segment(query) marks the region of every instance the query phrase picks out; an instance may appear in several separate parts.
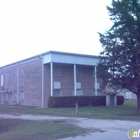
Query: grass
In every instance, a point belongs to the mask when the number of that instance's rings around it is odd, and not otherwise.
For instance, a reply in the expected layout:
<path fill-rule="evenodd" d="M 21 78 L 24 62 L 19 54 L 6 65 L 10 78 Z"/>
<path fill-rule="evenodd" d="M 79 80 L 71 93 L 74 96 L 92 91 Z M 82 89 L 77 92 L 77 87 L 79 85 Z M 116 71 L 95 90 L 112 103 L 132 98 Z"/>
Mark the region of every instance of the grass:
<path fill-rule="evenodd" d="M 137 112 L 136 107 L 136 100 L 125 100 L 124 104 L 121 106 L 112 106 L 108 107 L 104 106 L 92 107 L 79 107 L 78 110 L 78 116 L 76 116 L 75 112 L 75 108 L 41 108 L 37 107 L 19 106 L 14 106 L 4 105 L 0 105 L 0 113 L 7 114 L 12 114 L 16 115 L 25 114 L 44 115 L 51 115 L 60 116 L 77 117 L 82 117 L 100 119 L 112 119 L 127 120 L 131 120 L 140 121 L 140 112 Z"/>
<path fill-rule="evenodd" d="M 73 136 L 81 135 L 87 133 L 92 131 L 87 129 L 86 129 L 70 124 L 62 123 L 54 123 L 43 121 L 30 121 L 26 120 L 8 119 L 0 119 L 0 140 L 37 140 L 39 139 L 44 140 L 49 139 L 53 140 L 66 137 Z M 92 118 L 101 119 L 112 119 L 127 120 L 140 121 L 140 112 L 136 112 L 136 101 L 134 100 L 130 101 L 126 99 L 124 105 L 120 106 L 112 106 L 108 107 L 104 106 L 96 107 L 79 107 L 78 110 L 78 116 L 76 116 L 75 112 L 75 108 L 42 108 L 36 107 L 20 106 L 0 105 L 0 113 L 3 114 L 8 114 L 19 115 L 23 114 L 44 115 L 52 115 L 59 116 L 80 117 Z M 100 130 L 91 130 L 94 132 L 100 132 Z"/>
<path fill-rule="evenodd" d="M 105 106 L 97 107 L 89 107 L 88 110 L 85 108 L 79 108 L 79 112 L 84 114 L 82 115 L 86 117 L 87 114 L 89 114 L 88 118 L 105 119 L 118 119 L 123 120 L 121 119 L 126 120 L 136 120 L 140 121 L 140 112 L 137 112 L 136 107 L 136 102 L 135 100 L 129 101 L 130 100 L 125 100 L 125 101 L 124 105 L 120 106 L 116 106 L 104 107 Z"/>
<path fill-rule="evenodd" d="M 88 132 L 88 130 L 75 126 L 70 124 L 60 123 L 43 122 L 35 121 L 21 120 L 13 119 L 0 119 L 0 140 L 44 140 L 48 139 L 53 140 L 70 136 L 74 136 L 81 135 Z"/>

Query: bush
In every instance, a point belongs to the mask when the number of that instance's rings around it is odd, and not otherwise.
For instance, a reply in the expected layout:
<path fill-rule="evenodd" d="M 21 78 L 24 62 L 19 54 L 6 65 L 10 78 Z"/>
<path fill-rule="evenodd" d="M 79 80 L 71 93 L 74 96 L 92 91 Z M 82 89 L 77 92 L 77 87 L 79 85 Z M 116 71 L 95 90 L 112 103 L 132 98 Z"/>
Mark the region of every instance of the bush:
<path fill-rule="evenodd" d="M 91 105 L 94 106 L 105 106 L 106 104 L 106 96 L 92 96 L 91 99 Z"/>
<path fill-rule="evenodd" d="M 81 107 L 84 106 L 105 106 L 106 104 L 106 96 L 58 96 L 60 97 L 56 96 L 53 96 L 49 97 L 49 99 L 48 106 L 53 108 L 58 107 L 74 107 L 76 106 L 76 102 L 79 104 L 77 105 Z M 122 105 L 124 102 L 124 97 L 122 96 L 117 96 L 117 105 Z"/>
<path fill-rule="evenodd" d="M 124 101 L 124 96 L 119 95 L 118 97 L 117 95 L 117 105 L 123 105 Z"/>
<path fill-rule="evenodd" d="M 48 106 L 51 107 L 74 107 L 76 105 L 76 101 L 77 102 L 79 106 L 86 106 L 90 105 L 90 98 L 87 96 L 62 96 L 58 97 L 54 96 L 53 96 L 49 97 L 49 99 Z"/>

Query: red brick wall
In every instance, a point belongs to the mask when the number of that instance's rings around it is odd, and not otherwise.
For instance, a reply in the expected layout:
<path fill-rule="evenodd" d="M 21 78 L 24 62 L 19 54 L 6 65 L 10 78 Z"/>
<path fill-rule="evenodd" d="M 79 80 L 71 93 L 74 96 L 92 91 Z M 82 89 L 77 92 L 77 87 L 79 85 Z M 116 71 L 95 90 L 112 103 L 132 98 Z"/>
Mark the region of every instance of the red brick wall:
<path fill-rule="evenodd" d="M 3 103 L 6 103 L 13 104 L 13 93 L 16 92 L 17 82 L 17 77 L 16 79 L 17 75 L 16 73 L 17 69 L 16 66 L 11 66 L 13 67 L 9 67 L 5 69 L 0 70 L 0 75 L 3 75 L 3 83 L 4 87 L 0 90 L 8 91 L 6 90 L 10 90 L 10 93 L 0 93 L 1 100 L 0 100 L 2 104 L 2 95 L 3 97 Z M 8 101 L 7 103 L 6 96 L 8 96 Z"/>
<path fill-rule="evenodd" d="M 81 77 L 77 77 L 77 82 L 80 82 L 81 83 L 81 87 L 83 91 L 83 95 L 93 95 L 94 93 L 94 84 L 93 69 L 95 67 L 86 66 L 85 68 L 84 66 L 82 67 L 81 68 L 83 72 L 83 76 Z"/>
<path fill-rule="evenodd" d="M 19 92 L 24 92 L 24 102 L 22 102 L 22 105 L 37 106 L 41 106 L 42 104 L 42 59 L 38 59 L 32 61 L 23 63 L 18 65 L 19 74 Z M 61 86 L 62 96 L 68 96 L 73 95 L 74 87 L 74 66 L 70 64 L 60 64 L 61 68 L 61 76 L 53 76 L 53 83 L 56 82 L 61 82 Z M 14 66 L 6 68 L 0 70 L 0 75 L 4 75 L 4 90 L 9 90 L 11 91 L 8 95 L 8 104 L 14 104 L 14 94 L 17 93 L 17 65 L 14 65 Z M 94 85 L 93 68 L 95 67 L 89 66 L 79 66 L 82 67 L 83 75 L 82 77 L 76 77 L 76 81 L 81 83 L 81 90 L 83 90 L 83 95 L 94 95 Z M 50 64 L 45 64 L 43 68 L 44 72 L 44 102 L 43 100 L 44 106 L 48 106 L 48 99 L 50 95 L 51 97 L 50 88 Z M 2 103 L 2 93 L 0 93 L 0 103 Z M 6 102 L 7 95 L 5 93 L 4 96 Z M 53 64 L 54 66 L 59 64 Z M 77 64 L 77 68 L 79 67 Z"/>
<path fill-rule="evenodd" d="M 62 97 L 63 96 L 73 95 L 74 87 L 74 70 L 73 65 L 63 65 L 62 63 L 61 68 L 61 76 L 54 76 L 53 82 L 61 82 Z M 84 66 L 82 67 L 83 75 L 82 77 L 76 77 L 76 81 L 81 83 L 81 90 L 83 90 L 83 95 L 94 95 L 94 85 L 93 68 L 95 67 L 88 66 Z M 78 66 L 77 67 L 78 69 Z"/>
<path fill-rule="evenodd" d="M 41 106 L 42 96 L 42 61 L 41 59 L 37 59 L 37 60 L 32 61 L 19 65 L 19 88 L 20 86 L 19 90 L 22 91 L 24 91 L 25 96 L 24 94 L 25 99 L 24 104 L 26 105 L 37 106 Z"/>
<path fill-rule="evenodd" d="M 29 62 L 21 63 L 23 64 L 18 64 L 19 78 L 19 95 L 22 90 L 24 93 L 24 102 L 21 104 L 26 105 L 37 106 L 41 106 L 41 85 L 42 79 L 41 81 L 42 74 L 41 76 L 42 66 L 42 61 L 41 59 L 37 59 Z M 10 88 L 11 93 L 8 94 L 8 104 L 14 104 L 14 94 L 17 93 L 17 65 L 16 65 L 0 70 L 0 75 L 3 75 L 4 77 L 4 90 L 9 90 Z M 1 92 L 0 94 L 2 95 Z"/>
<path fill-rule="evenodd" d="M 61 82 L 62 96 L 68 96 L 73 95 L 74 86 L 74 82 L 73 69 L 73 65 L 61 65 L 61 76 L 54 76 L 54 77 L 53 81 L 56 82 Z"/>
<path fill-rule="evenodd" d="M 44 106 L 48 106 L 48 99 L 50 95 L 51 97 L 50 88 L 50 64 L 45 64 L 44 67 Z"/>

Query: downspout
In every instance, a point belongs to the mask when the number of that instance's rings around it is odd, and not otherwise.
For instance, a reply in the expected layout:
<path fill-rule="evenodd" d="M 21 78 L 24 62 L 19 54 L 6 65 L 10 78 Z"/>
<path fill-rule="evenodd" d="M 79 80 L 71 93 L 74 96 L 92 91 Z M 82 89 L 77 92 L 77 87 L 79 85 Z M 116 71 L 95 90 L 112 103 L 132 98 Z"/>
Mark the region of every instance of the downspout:
<path fill-rule="evenodd" d="M 51 96 L 53 96 L 53 63 L 51 61 L 50 66 L 50 78 L 51 90 Z"/>
<path fill-rule="evenodd" d="M 19 66 L 17 62 L 17 98 L 16 99 L 18 105 L 19 102 Z"/>
<path fill-rule="evenodd" d="M 77 94 L 76 91 L 77 93 L 76 88 L 76 64 L 74 64 L 74 96 L 78 95 Z"/>
<path fill-rule="evenodd" d="M 40 54 L 40 58 L 42 59 L 42 107 L 44 107 L 44 59 Z"/>
<path fill-rule="evenodd" d="M 95 96 L 97 96 L 97 67 L 95 65 Z"/>

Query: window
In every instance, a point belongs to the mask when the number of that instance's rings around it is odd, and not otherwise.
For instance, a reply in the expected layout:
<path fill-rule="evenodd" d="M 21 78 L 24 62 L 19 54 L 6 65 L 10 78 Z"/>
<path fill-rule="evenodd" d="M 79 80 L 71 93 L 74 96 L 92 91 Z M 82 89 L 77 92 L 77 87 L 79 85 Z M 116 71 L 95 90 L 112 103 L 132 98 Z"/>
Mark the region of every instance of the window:
<path fill-rule="evenodd" d="M 76 96 L 80 96 L 83 95 L 83 90 L 79 89 L 77 89 L 76 92 Z M 73 96 L 75 94 L 73 90 Z"/>
<path fill-rule="evenodd" d="M 80 82 L 76 82 L 76 89 L 81 89 L 81 83 Z"/>
<path fill-rule="evenodd" d="M 61 96 L 61 90 L 59 89 L 54 89 L 53 92 L 53 96 Z"/>
<path fill-rule="evenodd" d="M 79 89 L 77 89 L 76 93 L 78 96 L 83 95 L 83 90 Z"/>
<path fill-rule="evenodd" d="M 79 66 L 76 70 L 76 76 L 78 77 L 82 77 L 83 75 L 83 69 L 80 67 Z"/>
<path fill-rule="evenodd" d="M 125 92 L 125 99 L 127 99 L 131 100 L 132 98 L 132 93 L 130 92 Z"/>
<path fill-rule="evenodd" d="M 14 101 L 17 101 L 17 94 L 18 93 L 14 92 Z"/>
<path fill-rule="evenodd" d="M 61 66 L 54 66 L 53 73 L 54 76 L 61 76 Z"/>
<path fill-rule="evenodd" d="M 22 90 L 19 95 L 19 102 L 24 102 L 24 92 Z"/>
<path fill-rule="evenodd" d="M 61 82 L 54 82 L 54 89 L 61 89 Z"/>
<path fill-rule="evenodd" d="M 94 83 L 94 88 L 100 89 L 98 88 L 100 88 L 100 84 L 98 83 Z"/>

